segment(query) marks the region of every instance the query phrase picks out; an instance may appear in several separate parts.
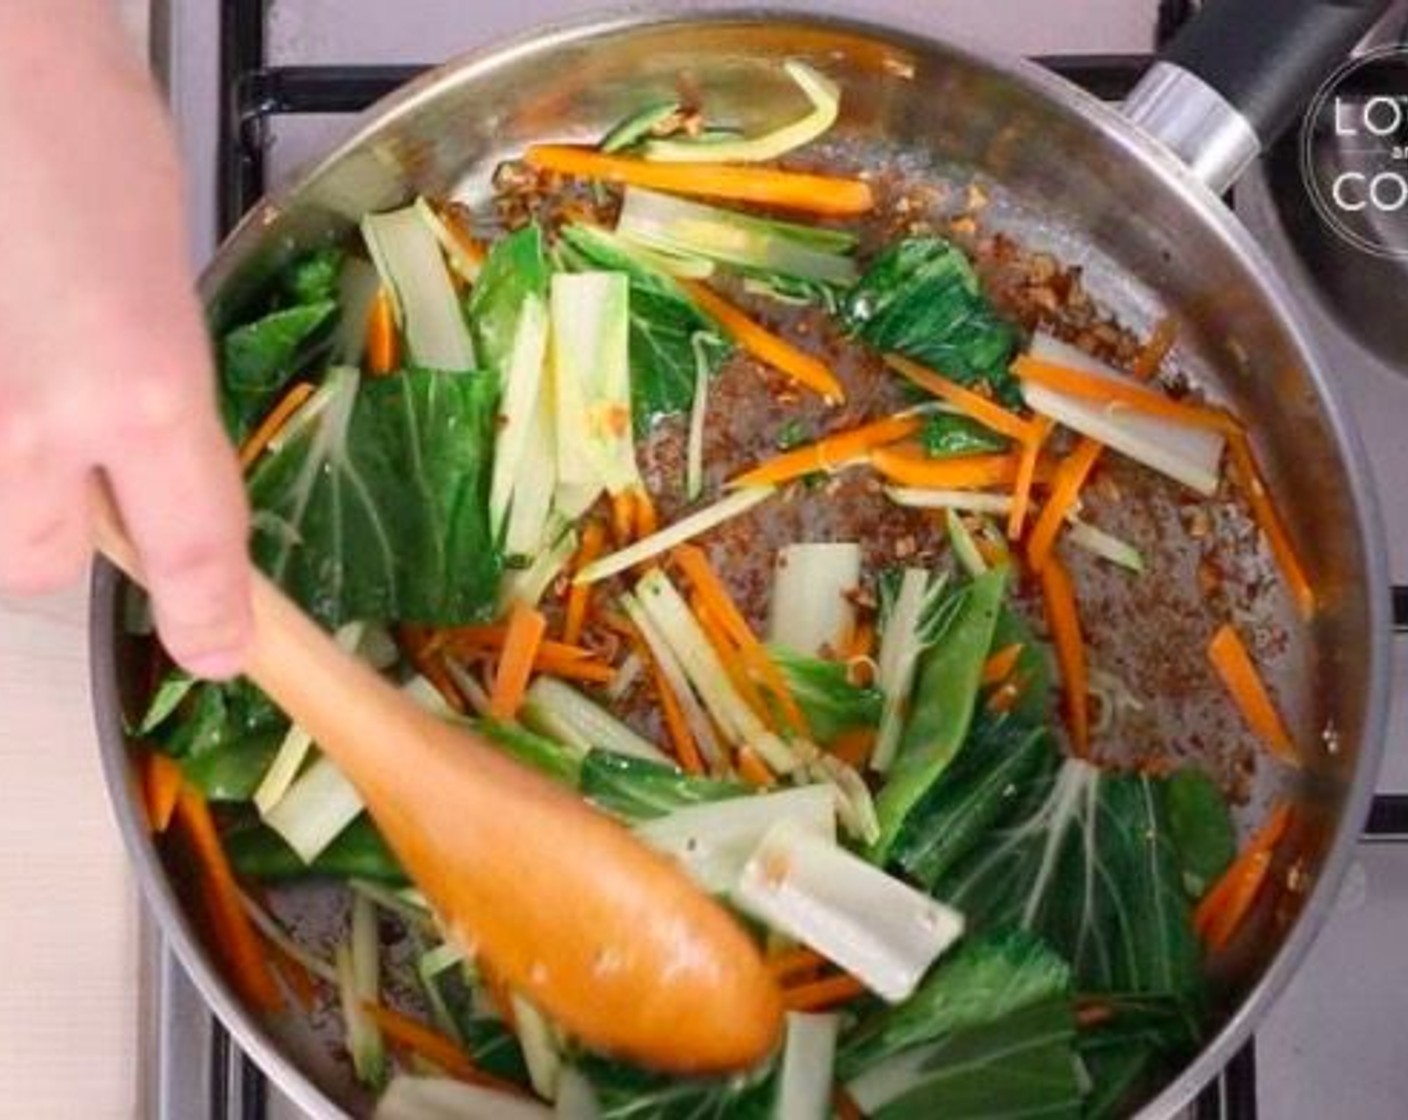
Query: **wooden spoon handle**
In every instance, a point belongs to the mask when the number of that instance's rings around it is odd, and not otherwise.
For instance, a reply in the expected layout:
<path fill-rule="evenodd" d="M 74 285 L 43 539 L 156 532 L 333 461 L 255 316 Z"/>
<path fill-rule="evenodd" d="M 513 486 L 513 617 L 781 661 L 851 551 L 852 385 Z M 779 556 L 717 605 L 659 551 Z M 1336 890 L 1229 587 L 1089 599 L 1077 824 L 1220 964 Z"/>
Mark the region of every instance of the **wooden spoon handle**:
<path fill-rule="evenodd" d="M 589 1046 L 675 1072 L 721 1072 L 754 1064 L 775 1044 L 783 1020 L 780 995 L 751 940 L 727 913 L 692 884 L 678 868 L 576 797 L 502 755 L 470 728 L 448 724 L 418 707 L 364 663 L 347 655 L 281 591 L 256 571 L 253 576 L 254 637 L 246 672 L 334 759 L 359 792 L 390 846 L 463 949 L 488 961 L 507 982 Z M 96 502 L 95 539 L 102 552 L 140 583 L 140 564 L 105 492 Z"/>

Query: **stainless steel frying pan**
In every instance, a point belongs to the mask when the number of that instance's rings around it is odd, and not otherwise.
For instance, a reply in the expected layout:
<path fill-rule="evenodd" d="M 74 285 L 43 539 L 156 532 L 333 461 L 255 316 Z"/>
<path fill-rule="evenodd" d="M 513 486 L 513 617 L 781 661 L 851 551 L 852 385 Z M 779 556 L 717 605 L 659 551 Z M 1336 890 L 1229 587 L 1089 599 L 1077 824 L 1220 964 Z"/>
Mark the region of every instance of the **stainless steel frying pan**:
<path fill-rule="evenodd" d="M 980 183 L 992 200 L 983 222 L 1080 269 L 1089 293 L 1127 326 L 1144 332 L 1165 313 L 1178 320 L 1177 368 L 1251 421 L 1256 443 L 1320 593 L 1321 609 L 1310 626 L 1286 618 L 1272 578 L 1240 605 L 1278 633 L 1273 677 L 1300 742 L 1318 745 L 1303 774 L 1257 768 L 1248 820 L 1274 795 L 1292 796 L 1300 812 L 1306 892 L 1288 894 L 1228 970 L 1224 1013 L 1208 1045 L 1148 1107 L 1147 1116 L 1165 1116 L 1187 1102 L 1238 1048 L 1298 966 L 1332 903 L 1371 796 L 1385 725 L 1389 627 L 1385 564 L 1368 472 L 1343 408 L 1289 297 L 1260 251 L 1218 197 L 1369 24 L 1381 3 L 1215 1 L 1117 112 L 1033 65 L 900 31 L 843 20 L 745 9 L 701 11 L 653 6 L 523 38 L 466 56 L 422 78 L 374 108 L 351 140 L 292 186 L 259 205 L 219 252 L 202 284 L 217 321 L 232 313 L 269 272 L 302 248 L 347 230 L 365 211 L 396 205 L 415 192 L 483 200 L 493 166 L 534 140 L 594 138 L 631 108 L 686 86 L 707 91 L 711 110 L 745 125 L 770 119 L 775 98 L 786 95 L 779 60 L 801 55 L 838 79 L 845 91 L 839 148 L 866 165 Z M 320 1116 L 360 1107 L 349 1079 L 300 1024 L 266 1024 L 245 1011 L 224 981 L 182 902 L 178 872 L 164 862 L 141 825 L 119 714 L 143 663 L 120 632 L 120 584 L 103 570 L 95 583 L 92 640 L 97 719 L 118 816 L 148 901 L 183 961 L 237 1039 L 296 1101 Z M 1202 646 L 1187 640 L 1202 603 L 1193 545 L 1169 543 L 1179 511 L 1170 505 L 1138 533 L 1179 593 L 1156 602 L 1121 601 L 1099 641 L 1134 674 L 1155 646 L 1166 664 L 1201 662 Z M 1189 752 L 1213 763 L 1238 730 L 1208 688 L 1186 683 L 1154 697 L 1154 729 L 1184 737 Z M 1242 550 L 1255 554 L 1254 535 L 1243 531 Z"/>

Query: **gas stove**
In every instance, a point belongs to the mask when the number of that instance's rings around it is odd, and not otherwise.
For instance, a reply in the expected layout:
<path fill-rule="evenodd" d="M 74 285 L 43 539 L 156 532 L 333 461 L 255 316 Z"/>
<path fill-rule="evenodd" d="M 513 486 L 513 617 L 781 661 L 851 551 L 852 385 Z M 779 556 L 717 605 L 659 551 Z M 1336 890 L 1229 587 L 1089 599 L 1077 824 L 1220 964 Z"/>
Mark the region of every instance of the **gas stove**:
<path fill-rule="evenodd" d="M 166 85 L 189 166 L 193 245 L 200 261 L 266 188 L 278 185 L 345 134 L 355 112 L 451 53 L 601 7 L 581 0 L 517 0 L 515 4 L 440 0 L 224 0 L 218 5 L 155 0 L 151 25 L 153 58 Z M 1302 970 L 1251 1042 L 1190 1110 L 1198 1120 L 1314 1120 L 1332 1114 L 1351 1120 L 1398 1120 L 1408 1095 L 1408 1057 L 1399 1028 L 1408 997 L 1408 958 L 1399 932 L 1408 927 L 1408 850 L 1395 846 L 1408 840 L 1408 738 L 1391 739 L 1361 848 L 1334 915 Z M 1050 0 L 949 0 L 917 9 L 911 0 L 834 0 L 804 4 L 781 0 L 772 6 L 823 9 L 989 42 L 1007 51 L 1023 51 L 1106 99 L 1118 100 L 1148 64 L 1150 50 L 1187 17 L 1192 0 L 1061 0 L 1063 19 L 1052 21 Z M 1352 406 L 1385 504 L 1397 628 L 1408 629 L 1408 504 L 1392 486 L 1408 474 L 1408 363 L 1393 367 L 1358 343 L 1320 296 L 1316 271 L 1299 252 L 1282 204 L 1299 183 L 1277 176 L 1269 159 L 1237 186 L 1232 205 L 1300 294 L 1318 339 Z M 294 1120 L 301 1115 L 237 1049 L 151 928 L 145 960 L 144 1113 L 166 1120 Z M 1395 657 L 1391 735 L 1401 732 L 1408 713 L 1408 658 Z M 1408 11 L 1397 11 L 1393 31 L 1408 23 Z"/>

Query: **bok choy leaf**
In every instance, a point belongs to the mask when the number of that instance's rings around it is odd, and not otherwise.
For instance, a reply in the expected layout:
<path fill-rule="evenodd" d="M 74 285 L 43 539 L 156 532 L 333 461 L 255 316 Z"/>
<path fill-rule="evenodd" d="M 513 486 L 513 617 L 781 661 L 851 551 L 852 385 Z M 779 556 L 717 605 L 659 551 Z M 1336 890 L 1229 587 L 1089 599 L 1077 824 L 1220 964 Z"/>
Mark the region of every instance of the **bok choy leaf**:
<path fill-rule="evenodd" d="M 582 762 L 579 783 L 581 794 L 606 812 L 628 821 L 642 821 L 660 817 L 689 805 L 727 800 L 747 795 L 750 789 L 741 783 L 691 775 L 675 767 L 606 751 L 590 751 Z"/>
<path fill-rule="evenodd" d="M 878 725 L 883 701 L 879 690 L 850 684 L 846 664 L 799 655 L 788 649 L 770 645 L 769 654 L 782 673 L 816 741 L 824 746 L 846 731 Z"/>
<path fill-rule="evenodd" d="M 360 384 L 357 370 L 342 366 L 331 371 L 325 387 L 328 402 L 262 460 L 249 482 L 254 510 L 252 551 L 260 567 L 330 628 L 352 619 L 409 621 L 445 625 L 482 620 L 493 611 L 501 564 L 489 531 L 487 497 L 496 390 L 488 374 L 413 371 Z"/>

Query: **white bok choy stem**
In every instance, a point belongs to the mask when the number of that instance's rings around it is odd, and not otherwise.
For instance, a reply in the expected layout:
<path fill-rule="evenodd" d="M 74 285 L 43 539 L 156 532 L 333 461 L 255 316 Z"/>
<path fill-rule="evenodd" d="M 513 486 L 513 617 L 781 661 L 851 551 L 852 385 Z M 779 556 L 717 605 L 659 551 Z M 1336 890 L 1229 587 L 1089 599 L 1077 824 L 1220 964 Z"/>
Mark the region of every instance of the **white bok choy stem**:
<path fill-rule="evenodd" d="M 628 592 L 621 596 L 621 605 L 627 616 L 640 634 L 670 691 L 678 701 L 688 728 L 710 773 L 715 776 L 725 776 L 731 772 L 731 767 L 712 725 L 692 687 L 686 674 L 664 636 L 636 597 Z"/>
<path fill-rule="evenodd" d="M 767 485 L 736 489 L 722 499 L 692 513 L 614 553 L 609 554 L 585 566 L 574 578 L 575 583 L 593 583 L 647 561 L 731 519 L 749 511 L 776 492 L 776 486 Z"/>
<path fill-rule="evenodd" d="M 549 336 L 548 310 L 542 298 L 529 294 L 521 304 L 501 392 L 497 418 L 489 502 L 491 529 L 509 556 L 535 556 L 543 542 L 557 473 L 551 403 L 544 378 Z"/>
<path fill-rule="evenodd" d="M 348 940 L 338 946 L 336 953 L 340 1006 L 344 1021 L 348 1048 L 357 1077 L 365 1084 L 378 1087 L 384 1082 L 387 1072 L 386 1052 L 380 1029 L 362 1005 L 380 1002 L 380 948 L 375 906 L 364 894 L 353 893 L 351 905 L 351 930 Z"/>
<path fill-rule="evenodd" d="M 539 1103 L 522 1097 L 448 1078 L 397 1075 L 377 1103 L 373 1120 L 511 1120 L 553 1120 L 554 1111 Z"/>
<path fill-rule="evenodd" d="M 500 586 L 497 610 L 500 615 L 507 614 L 515 602 L 520 602 L 526 606 L 536 607 L 547 590 L 565 569 L 578 547 L 578 534 L 572 529 L 558 530 L 555 514 L 550 520 L 546 536 L 550 538 L 557 533 L 552 543 L 538 553 L 528 568 L 515 570 L 505 574 Z"/>
<path fill-rule="evenodd" d="M 643 842 L 675 858 L 702 888 L 713 893 L 725 893 L 735 888 L 743 868 L 767 832 L 781 820 L 790 820 L 823 839 L 836 843 L 836 797 L 830 786 L 817 784 L 771 793 L 744 796 L 681 808 L 667 815 L 635 825 L 634 832 Z"/>
<path fill-rule="evenodd" d="M 704 478 L 704 440 L 708 406 L 711 363 L 708 349 L 705 345 L 705 336 L 696 334 L 691 340 L 695 366 L 694 396 L 691 407 L 687 438 L 685 491 L 687 500 L 692 502 L 698 499 L 703 490 Z"/>
<path fill-rule="evenodd" d="M 539 674 L 528 687 L 521 715 L 523 721 L 529 728 L 582 751 L 597 749 L 668 765 L 673 761 L 654 745 L 572 686 L 554 677 Z"/>
<path fill-rule="evenodd" d="M 895 504 L 910 508 L 951 510 L 962 512 L 1002 515 L 1011 511 L 1012 499 L 1009 495 L 970 491 L 893 487 L 885 487 L 885 495 Z"/>
<path fill-rule="evenodd" d="M 367 249 L 392 299 L 392 305 L 405 336 L 409 358 L 416 366 L 444 371 L 469 371 L 475 367 L 474 351 L 467 326 L 437 239 L 413 205 L 387 213 L 366 215 L 362 221 L 362 232 Z"/>
<path fill-rule="evenodd" d="M 1145 566 L 1141 553 L 1131 544 L 1073 516 L 1068 516 L 1065 539 L 1099 557 L 1136 573 L 1143 573 Z"/>
<path fill-rule="evenodd" d="M 663 637 L 725 738 L 735 747 L 747 746 L 758 754 L 775 773 L 789 774 L 800 762 L 786 743 L 769 729 L 735 688 L 723 663 L 683 598 L 665 573 L 660 568 L 652 568 L 641 577 L 635 589 L 636 597 Z"/>
<path fill-rule="evenodd" d="M 858 271 L 851 253 L 856 243 L 853 234 L 750 215 L 632 186 L 626 190 L 616 232 L 626 240 L 660 252 L 707 258 L 724 265 L 783 275 L 809 281 L 846 285 L 855 281 Z"/>
<path fill-rule="evenodd" d="M 840 1025 L 840 1015 L 788 1012 L 786 1016 L 786 1036 L 774 1113 L 775 1120 L 828 1120 L 832 1115 L 832 1098 L 834 1086 L 834 1060 Z"/>
<path fill-rule="evenodd" d="M 768 642 L 811 657 L 837 655 L 847 647 L 855 626 L 855 608 L 853 598 L 860 584 L 861 548 L 856 542 L 792 543 L 779 550 L 775 568 L 768 632 Z"/>
<path fill-rule="evenodd" d="M 761 135 L 736 140 L 652 139 L 644 145 L 643 154 L 646 159 L 661 162 L 762 162 L 776 159 L 818 138 L 833 126 L 839 113 L 841 88 L 829 78 L 804 62 L 792 58 L 784 63 L 784 69 L 809 101 L 810 107 L 804 115 Z"/>
<path fill-rule="evenodd" d="M 883 626 L 880 642 L 876 683 L 883 695 L 882 715 L 870 764 L 873 770 L 884 773 L 893 762 L 907 717 L 918 659 L 929 645 L 924 626 L 925 616 L 942 593 L 946 581 L 940 576 L 932 579 L 926 569 L 906 568 L 902 574 L 898 593 Z"/>
<path fill-rule="evenodd" d="M 452 230 L 424 197 L 418 197 L 414 205 L 419 215 L 439 243 L 451 268 L 466 281 L 472 284 L 476 282 L 482 269 L 482 261 L 471 255 L 464 243 Z"/>
<path fill-rule="evenodd" d="M 1027 404 L 1035 411 L 1100 442 L 1210 498 L 1216 492 L 1220 475 L 1220 462 L 1226 441 L 1221 433 L 1126 408 L 1106 406 L 1097 401 L 1070 396 L 1033 383 L 1023 383 L 1022 390 Z M 1033 357 L 1115 382 L 1133 384 L 1132 378 L 1047 334 L 1039 332 L 1033 336 L 1030 352 Z"/>
<path fill-rule="evenodd" d="M 320 755 L 296 780 L 281 799 L 264 817 L 264 822 L 281 836 L 306 864 L 311 864 L 352 822 L 363 810 L 364 805 L 356 789 L 331 760 Z"/>
<path fill-rule="evenodd" d="M 963 916 L 853 854 L 788 820 L 771 829 L 745 866 L 733 899 L 741 908 L 778 931 L 804 943 L 843 968 L 888 1002 L 900 1002 L 909 996 L 937 957 L 963 934 Z"/>

